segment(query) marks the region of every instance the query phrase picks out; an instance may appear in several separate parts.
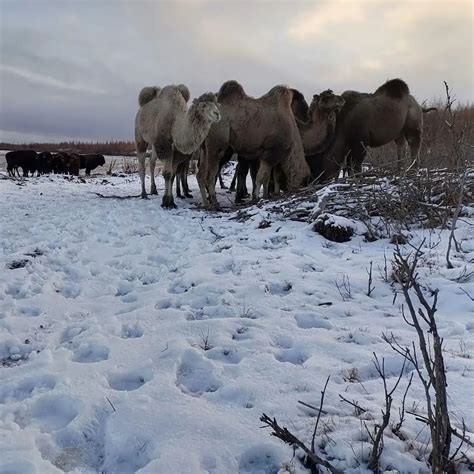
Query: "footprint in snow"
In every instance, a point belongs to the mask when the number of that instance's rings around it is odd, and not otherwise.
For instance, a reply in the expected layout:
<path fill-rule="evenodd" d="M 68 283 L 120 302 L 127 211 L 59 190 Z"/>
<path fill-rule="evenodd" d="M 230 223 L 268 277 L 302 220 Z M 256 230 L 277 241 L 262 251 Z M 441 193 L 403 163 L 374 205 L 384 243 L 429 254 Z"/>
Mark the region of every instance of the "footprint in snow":
<path fill-rule="evenodd" d="M 18 309 L 20 310 L 19 311 L 22 316 L 31 317 L 37 317 L 41 315 L 42 313 L 41 309 L 40 309 L 36 307 L 22 307 Z"/>
<path fill-rule="evenodd" d="M 65 329 L 61 337 L 60 342 L 63 343 L 68 342 L 72 342 L 74 338 L 78 336 L 91 328 L 85 324 L 81 325 L 76 324 L 69 327 Z"/>
<path fill-rule="evenodd" d="M 102 345 L 95 342 L 82 342 L 74 349 L 73 354 L 72 361 L 82 363 L 93 363 L 103 361 L 108 359 L 109 353 L 109 349 Z"/>
<path fill-rule="evenodd" d="M 153 378 L 153 374 L 151 369 L 136 369 L 123 372 L 110 373 L 107 377 L 108 382 L 110 387 L 115 390 L 122 391 L 133 391 L 138 389 Z"/>
<path fill-rule="evenodd" d="M 253 474 L 258 473 L 267 474 L 280 472 L 281 466 L 285 459 L 285 455 L 284 451 L 273 445 L 260 444 L 252 447 L 242 453 L 239 464 L 239 474 Z"/>
<path fill-rule="evenodd" d="M 296 365 L 302 365 L 309 359 L 310 355 L 307 351 L 301 348 L 295 348 L 285 349 L 278 352 L 275 356 L 276 360 L 283 363 L 290 363 Z"/>
<path fill-rule="evenodd" d="M 265 292 L 273 295 L 277 295 L 284 296 L 291 292 L 293 286 L 292 283 L 288 282 L 270 282 L 272 283 L 267 283 L 265 287 Z"/>
<path fill-rule="evenodd" d="M 39 398 L 35 402 L 27 412 L 26 415 L 21 417 L 18 421 L 21 426 L 25 427 L 30 424 L 36 425 L 43 431 L 49 432 L 61 430 L 76 418 L 83 404 L 78 400 L 73 399 L 66 395 L 52 394 L 47 394 Z"/>
<path fill-rule="evenodd" d="M 327 329 L 331 329 L 332 327 L 331 323 L 328 320 L 317 314 L 307 312 L 309 313 L 300 313 L 295 315 L 295 319 L 298 327 L 303 329 L 320 328 Z"/>
<path fill-rule="evenodd" d="M 127 338 L 139 338 L 143 336 L 144 332 L 144 331 L 138 322 L 134 324 L 129 323 L 127 324 L 123 324 L 122 327 L 121 337 L 126 339 Z"/>
<path fill-rule="evenodd" d="M 56 385 L 56 376 L 45 374 L 43 375 L 37 375 L 26 378 L 16 383 L 4 383 L 0 388 L 0 404 L 20 402 L 32 397 L 37 394 L 43 393 L 52 390 Z"/>
<path fill-rule="evenodd" d="M 177 377 L 176 382 L 183 392 L 191 395 L 198 396 L 206 392 L 215 392 L 222 385 L 216 374 L 214 366 L 209 360 L 203 358 L 201 354 L 195 350 L 189 349 L 184 354 L 180 365 L 177 371 Z"/>
<path fill-rule="evenodd" d="M 205 352 L 206 358 L 228 364 L 238 364 L 242 360 L 242 356 L 240 352 L 236 349 L 232 348 L 218 348 L 216 347 Z"/>

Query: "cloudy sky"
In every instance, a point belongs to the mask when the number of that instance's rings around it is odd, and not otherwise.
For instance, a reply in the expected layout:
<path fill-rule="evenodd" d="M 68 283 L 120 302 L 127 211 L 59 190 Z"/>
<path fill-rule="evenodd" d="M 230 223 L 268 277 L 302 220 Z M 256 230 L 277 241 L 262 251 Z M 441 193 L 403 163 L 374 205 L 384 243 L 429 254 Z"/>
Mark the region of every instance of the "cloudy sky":
<path fill-rule="evenodd" d="M 461 102 L 474 102 L 473 25 L 473 2 L 469 0 L 455 1 L 419 0 L 393 1 L 378 0 L 288 1 L 244 1 L 230 0 L 165 2 L 149 0 L 0 0 L 0 141 L 58 140 L 64 138 L 101 140 L 133 137 L 133 125 L 139 90 L 146 85 L 161 85 L 184 82 L 195 96 L 207 90 L 216 91 L 225 80 L 236 79 L 243 84 L 249 95 L 260 96 L 276 84 L 285 83 L 301 90 L 309 100 L 313 93 L 329 88 L 339 93 L 347 89 L 372 91 L 389 77 L 403 77 L 418 100 L 440 98 L 443 94 L 443 80 L 448 81 Z"/>

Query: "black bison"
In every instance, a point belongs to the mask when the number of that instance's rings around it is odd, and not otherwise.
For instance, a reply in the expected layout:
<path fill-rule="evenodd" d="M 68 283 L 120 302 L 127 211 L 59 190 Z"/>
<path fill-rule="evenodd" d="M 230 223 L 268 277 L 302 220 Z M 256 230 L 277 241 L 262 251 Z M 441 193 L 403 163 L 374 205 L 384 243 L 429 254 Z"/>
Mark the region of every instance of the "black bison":
<path fill-rule="evenodd" d="M 37 154 L 37 168 L 38 174 L 48 174 L 52 172 L 53 170 L 53 156 L 49 151 L 45 151 Z"/>
<path fill-rule="evenodd" d="M 18 150 L 16 151 L 11 151 L 6 154 L 7 170 L 10 176 L 15 176 L 15 172 L 19 174 L 18 168 L 22 168 L 23 174 L 24 177 L 28 177 L 29 172 L 33 175 L 36 170 L 37 172 L 37 153 L 33 150 Z"/>
<path fill-rule="evenodd" d="M 56 174 L 64 173 L 78 176 L 80 167 L 80 156 L 76 154 L 64 152 L 60 152 L 52 155 L 52 171 Z"/>
<path fill-rule="evenodd" d="M 90 175 L 90 172 L 99 166 L 103 166 L 105 163 L 105 159 L 103 155 L 99 154 L 81 154 L 80 157 L 80 169 L 85 169 L 86 175 Z"/>

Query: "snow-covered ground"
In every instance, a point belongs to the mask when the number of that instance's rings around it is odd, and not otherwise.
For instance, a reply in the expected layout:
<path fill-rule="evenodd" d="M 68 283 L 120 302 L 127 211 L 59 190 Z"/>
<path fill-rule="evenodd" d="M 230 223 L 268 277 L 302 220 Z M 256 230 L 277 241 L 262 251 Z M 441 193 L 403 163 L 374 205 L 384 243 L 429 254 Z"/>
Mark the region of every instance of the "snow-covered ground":
<path fill-rule="evenodd" d="M 160 206 L 164 183 L 159 179 L 159 196 L 146 201 L 138 199 L 103 199 L 95 194 L 126 196 L 139 194 L 138 177 L 93 177 L 84 181 L 45 176 L 20 182 L 0 178 L 0 474 L 67 473 L 250 473 L 305 472 L 292 457 L 293 451 L 261 428 L 260 417 L 265 411 L 309 444 L 317 412 L 297 402 L 318 406 L 325 379 L 330 376 L 318 438 L 319 453 L 345 472 L 364 473 L 371 446 L 367 432 L 351 406 L 340 401 L 339 393 L 369 410 L 362 417 L 371 429 L 380 420 L 383 403 L 382 383 L 372 365 L 373 352 L 384 358 L 390 385 L 395 381 L 403 361 L 382 341 L 382 332 L 392 332 L 406 345 L 416 337 L 400 316 L 401 295 L 394 301 L 393 288 L 382 280 L 385 254 L 389 260 L 395 248 L 386 239 L 367 244 L 360 235 L 343 244 L 331 243 L 314 232 L 309 224 L 283 220 L 263 209 L 250 208 L 251 218 L 241 223 L 233 212 L 208 213 L 198 209 L 195 203 L 177 201 L 178 209 L 166 212 Z M 427 236 L 419 278 L 440 291 L 438 321 L 445 343 L 450 413 L 456 427 L 464 416 L 468 432 L 474 432 L 474 304 L 462 290 L 474 296 L 474 279 L 462 283 L 455 281 L 465 267 L 471 272 L 474 252 L 472 221 L 462 220 L 457 235 L 467 253 L 453 258 L 456 269 L 446 270 L 444 260 L 447 232 L 412 232 L 414 246 Z M 402 430 L 408 441 L 402 441 L 387 430 L 381 467 L 405 473 L 429 472 L 426 465 L 428 429 L 408 415 Z M 416 376 L 407 398 L 407 408 L 424 413 L 423 389 Z M 398 421 L 398 408 L 413 367 L 408 368 L 394 396 L 393 421 Z M 367 297 L 367 269 L 372 260 L 375 291 Z M 221 190 L 221 201 L 229 205 L 230 196 Z M 191 187 L 198 196 L 196 182 L 191 179 Z M 259 226 L 262 220 L 268 220 L 271 226 Z"/>

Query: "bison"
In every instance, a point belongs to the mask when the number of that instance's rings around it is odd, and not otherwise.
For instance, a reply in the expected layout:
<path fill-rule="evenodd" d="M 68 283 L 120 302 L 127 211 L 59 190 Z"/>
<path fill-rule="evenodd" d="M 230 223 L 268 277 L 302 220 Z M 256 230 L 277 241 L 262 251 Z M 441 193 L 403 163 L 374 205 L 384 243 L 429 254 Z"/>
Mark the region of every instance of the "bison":
<path fill-rule="evenodd" d="M 99 154 L 83 154 L 79 155 L 80 159 L 80 169 L 85 169 L 86 176 L 90 176 L 90 172 L 99 166 L 103 166 L 105 163 L 105 159 L 103 155 Z"/>
<path fill-rule="evenodd" d="M 33 175 L 36 170 L 37 172 L 37 153 L 33 150 L 17 150 L 15 151 L 11 151 L 6 154 L 7 170 L 10 176 L 15 176 L 15 172 L 19 173 L 18 168 L 22 168 L 24 178 L 28 176 L 29 171 Z"/>

